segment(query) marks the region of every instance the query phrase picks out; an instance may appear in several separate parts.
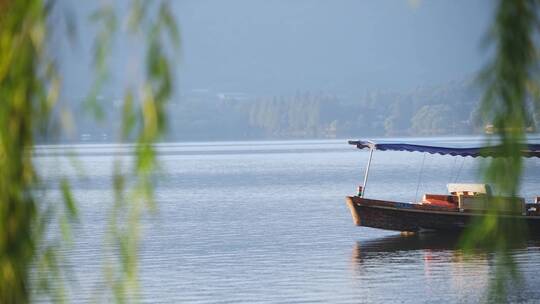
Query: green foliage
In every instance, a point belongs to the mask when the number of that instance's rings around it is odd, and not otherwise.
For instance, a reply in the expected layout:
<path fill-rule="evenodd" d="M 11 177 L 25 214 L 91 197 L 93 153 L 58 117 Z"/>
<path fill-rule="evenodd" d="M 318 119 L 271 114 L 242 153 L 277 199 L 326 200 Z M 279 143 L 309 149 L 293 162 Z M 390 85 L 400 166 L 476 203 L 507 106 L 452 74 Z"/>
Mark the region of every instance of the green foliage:
<path fill-rule="evenodd" d="M 115 194 L 109 224 L 108 250 L 112 251 L 117 260 L 107 261 L 105 274 L 115 301 L 122 303 L 137 300 L 138 286 L 137 274 L 138 270 L 137 257 L 141 234 L 140 219 L 145 209 L 153 210 L 155 206 L 153 194 L 154 184 L 153 172 L 158 168 L 158 162 L 153 143 L 161 138 L 166 129 L 166 115 L 165 106 L 172 93 L 173 74 L 170 70 L 171 62 L 165 51 L 168 45 L 178 49 L 180 41 L 178 30 L 167 1 L 151 3 L 147 1 L 133 1 L 128 14 L 129 33 L 142 40 L 146 48 L 144 60 L 145 66 L 143 82 L 131 84 L 133 89 L 128 89 L 123 100 L 122 113 L 121 141 L 127 141 L 134 136 L 136 140 L 133 162 L 130 167 L 134 172 L 127 172 L 121 158 L 115 159 L 113 184 Z M 111 40 L 116 29 L 116 17 L 113 7 L 105 6 L 98 12 L 96 21 L 101 27 L 95 47 L 96 52 L 94 58 L 96 69 L 93 95 L 99 92 L 107 77 L 108 55 L 110 51 Z"/>
<path fill-rule="evenodd" d="M 94 51 L 94 62 L 96 81 L 94 82 L 85 104 L 85 108 L 93 114 L 95 118 L 100 120 L 104 118 L 104 112 L 99 102 L 98 97 L 105 84 L 109 77 L 107 62 L 107 57 L 111 50 L 113 41 L 113 35 L 117 27 L 117 20 L 113 6 L 109 4 L 105 4 L 101 8 L 91 15 L 90 19 L 100 26 L 100 28 L 96 40 Z"/>
<path fill-rule="evenodd" d="M 528 117 L 527 112 L 527 85 L 533 78 L 531 73 L 536 62 L 536 50 L 533 38 L 535 34 L 534 29 L 538 22 L 536 13 L 538 9 L 536 2 L 531 0 L 500 0 L 493 28 L 492 37 L 496 47 L 495 58 L 483 74 L 482 79 L 486 86 L 486 91 L 481 109 L 485 118 L 493 121 L 498 141 L 501 145 L 498 152 L 502 157 L 492 158 L 482 167 L 486 181 L 492 184 L 496 196 L 489 202 L 494 207 L 487 216 L 473 225 L 464 238 L 464 247 L 470 249 L 481 244 L 494 249 L 498 252 L 498 258 L 505 263 L 497 264 L 496 279 L 490 290 L 494 296 L 491 300 L 504 303 L 505 288 L 510 280 L 520 280 L 513 259 L 509 253 L 511 241 L 525 237 L 526 233 L 523 223 L 517 220 L 510 223 L 500 221 L 496 205 L 501 204 L 508 204 L 519 192 L 523 170 L 523 161 L 520 152 L 526 139 L 525 135 Z"/>
<path fill-rule="evenodd" d="M 2 103 L 0 114 L 0 303 L 26 303 L 30 301 L 30 266 L 38 257 L 38 240 L 42 239 L 45 227 L 38 224 L 41 219 L 34 195 L 31 190 L 37 181 L 30 151 L 34 141 L 33 137 L 35 128 L 39 126 L 47 116 L 57 96 L 57 86 L 53 85 L 57 79 L 51 71 L 51 63 L 45 56 L 44 46 L 46 35 L 45 29 L 46 9 L 41 1 L 24 0 L 20 1 L 0 1 L 0 99 Z"/>
<path fill-rule="evenodd" d="M 38 0 L 0 0 L 0 99 L 3 103 L 0 112 L 0 303 L 29 303 L 32 296 L 44 291 L 51 301 L 62 302 L 67 300 L 62 282 L 66 274 L 59 264 L 61 257 L 57 251 L 71 242 L 71 224 L 77 222 L 78 216 L 77 204 L 67 179 L 58 181 L 63 204 L 39 202 L 37 196 L 43 192 L 32 160 L 35 135 L 45 131 L 60 91 L 60 78 L 47 51 L 48 35 L 47 21 L 53 2 Z M 133 168 L 135 178 L 128 181 L 133 185 L 126 192 L 127 179 L 119 160 L 115 165 L 113 185 L 115 190 L 115 201 L 111 217 L 110 232 L 111 248 L 117 248 L 121 260 L 108 270 L 112 291 L 118 303 L 136 299 L 137 275 L 137 252 L 140 233 L 138 222 L 146 203 L 154 209 L 152 173 L 158 166 L 153 144 L 165 131 L 165 105 L 172 92 L 172 76 L 169 55 L 165 53 L 166 45 L 179 46 L 179 33 L 167 1 L 152 2 L 134 0 L 130 8 L 130 25 L 133 35 L 141 35 L 146 49 L 145 83 L 137 84 L 137 90 L 128 91 L 124 100 L 121 138 L 126 139 L 135 134 L 137 138 Z M 106 4 L 91 17 L 99 27 L 94 50 L 95 81 L 84 106 L 98 119 L 103 118 L 103 108 L 98 97 L 108 78 L 108 56 L 111 51 L 118 23 L 114 6 Z M 60 231 L 55 230 L 53 223 L 57 223 Z"/>

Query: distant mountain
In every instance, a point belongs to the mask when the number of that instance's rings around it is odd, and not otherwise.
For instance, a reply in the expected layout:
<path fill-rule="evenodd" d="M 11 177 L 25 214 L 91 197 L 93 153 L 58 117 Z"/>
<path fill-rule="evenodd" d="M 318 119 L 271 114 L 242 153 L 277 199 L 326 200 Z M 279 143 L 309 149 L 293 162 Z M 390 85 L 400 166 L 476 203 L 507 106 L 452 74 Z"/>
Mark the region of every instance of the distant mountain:
<path fill-rule="evenodd" d="M 490 122 L 488 118 L 483 117 L 479 107 L 482 95 L 480 88 L 471 81 L 462 81 L 434 87 L 423 87 L 407 92 L 372 91 L 356 97 L 341 96 L 325 93 L 303 92 L 285 96 L 253 96 L 240 92 L 213 92 L 207 89 L 199 89 L 185 93 L 177 100 L 168 105 L 168 119 L 169 131 L 164 140 L 177 141 L 273 139 L 330 138 L 387 136 L 465 135 L 485 132 L 485 128 Z M 60 141 L 75 141 L 108 142 L 115 141 L 120 127 L 121 108 L 112 101 L 104 119 L 97 123 L 90 119 L 84 117 L 82 108 L 75 111 L 77 125 L 71 137 L 61 136 Z M 535 128 L 540 120 L 540 111 L 534 110 L 531 103 L 530 126 Z"/>

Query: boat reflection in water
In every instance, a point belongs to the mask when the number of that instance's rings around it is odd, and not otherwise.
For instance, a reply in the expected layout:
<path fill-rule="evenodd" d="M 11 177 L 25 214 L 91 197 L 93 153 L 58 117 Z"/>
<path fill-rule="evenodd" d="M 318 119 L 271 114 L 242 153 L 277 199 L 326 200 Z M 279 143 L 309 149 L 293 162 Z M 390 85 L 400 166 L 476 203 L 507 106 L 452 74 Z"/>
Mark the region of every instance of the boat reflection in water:
<path fill-rule="evenodd" d="M 361 288 L 372 293 L 366 300 L 393 302 L 397 299 L 413 297 L 419 293 L 441 298 L 430 301 L 441 300 L 451 302 L 476 302 L 484 300 L 491 283 L 495 277 L 495 269 L 496 257 L 493 252 L 483 249 L 478 249 L 466 254 L 459 246 L 459 237 L 453 234 L 420 233 L 408 236 L 402 235 L 386 237 L 364 241 L 358 241 L 354 246 L 352 254 L 352 266 L 355 280 Z M 537 283 L 537 276 L 534 269 L 538 269 L 540 262 L 540 239 L 529 239 L 523 242 L 514 244 L 511 253 L 520 270 L 523 280 L 519 286 L 513 286 L 508 295 L 514 300 L 519 301 L 524 297 L 540 299 L 540 294 L 535 287 Z M 373 294 L 375 290 L 380 290 L 380 284 L 384 284 L 385 294 Z"/>

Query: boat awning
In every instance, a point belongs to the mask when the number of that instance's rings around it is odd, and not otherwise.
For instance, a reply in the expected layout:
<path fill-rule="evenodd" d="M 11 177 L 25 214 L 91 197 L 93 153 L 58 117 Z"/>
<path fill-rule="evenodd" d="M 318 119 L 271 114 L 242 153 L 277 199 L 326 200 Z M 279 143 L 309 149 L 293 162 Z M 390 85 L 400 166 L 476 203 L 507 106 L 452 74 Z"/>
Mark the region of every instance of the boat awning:
<path fill-rule="evenodd" d="M 448 147 L 434 146 L 400 143 L 378 143 L 367 140 L 350 140 L 349 144 L 358 146 L 356 147 L 362 149 L 366 148 L 376 150 L 386 151 L 388 150 L 393 151 L 426 152 L 432 154 L 450 155 L 454 156 L 489 157 L 495 157 L 504 155 L 500 146 L 468 147 Z M 522 146 L 521 153 L 523 157 L 540 157 L 540 144 L 524 144 Z"/>

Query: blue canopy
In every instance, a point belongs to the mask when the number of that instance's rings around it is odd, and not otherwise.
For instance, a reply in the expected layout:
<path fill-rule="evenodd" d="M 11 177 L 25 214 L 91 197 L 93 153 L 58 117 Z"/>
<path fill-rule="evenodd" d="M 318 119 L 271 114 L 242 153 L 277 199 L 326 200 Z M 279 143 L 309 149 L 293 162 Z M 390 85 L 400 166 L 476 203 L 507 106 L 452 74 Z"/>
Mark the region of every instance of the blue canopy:
<path fill-rule="evenodd" d="M 461 147 L 457 148 L 451 147 L 444 147 L 399 143 L 377 143 L 369 141 L 356 140 L 358 141 L 349 141 L 349 144 L 356 145 L 360 150 L 365 148 L 384 151 L 389 150 L 395 151 L 426 152 L 432 154 L 450 155 L 454 156 L 491 157 L 503 156 L 503 153 L 500 146 L 471 147 L 465 148 Z M 540 157 L 540 144 L 524 144 L 521 150 L 522 157 Z"/>

